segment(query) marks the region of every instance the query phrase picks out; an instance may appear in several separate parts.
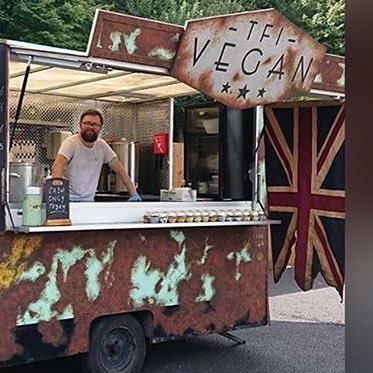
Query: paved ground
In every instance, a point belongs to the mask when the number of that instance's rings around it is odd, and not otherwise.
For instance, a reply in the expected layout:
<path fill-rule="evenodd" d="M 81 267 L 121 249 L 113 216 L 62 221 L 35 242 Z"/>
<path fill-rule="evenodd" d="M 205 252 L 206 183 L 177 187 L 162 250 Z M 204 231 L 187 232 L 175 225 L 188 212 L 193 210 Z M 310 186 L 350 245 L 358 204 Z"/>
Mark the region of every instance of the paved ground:
<path fill-rule="evenodd" d="M 272 321 L 270 326 L 237 331 L 233 334 L 245 340 L 246 345 L 239 345 L 219 335 L 204 337 L 190 337 L 182 340 L 154 345 L 148 353 L 142 373 L 203 373 L 207 372 L 222 373 L 274 373 L 344 373 L 344 304 L 335 290 L 326 286 L 321 277 L 317 277 L 314 289 L 308 292 L 301 292 L 294 283 L 292 270 L 288 270 L 278 284 L 273 284 L 271 274 L 269 278 L 270 290 L 270 308 Z M 80 372 L 80 360 L 76 357 L 16 368 L 0 370 L 0 373 L 45 373 Z"/>

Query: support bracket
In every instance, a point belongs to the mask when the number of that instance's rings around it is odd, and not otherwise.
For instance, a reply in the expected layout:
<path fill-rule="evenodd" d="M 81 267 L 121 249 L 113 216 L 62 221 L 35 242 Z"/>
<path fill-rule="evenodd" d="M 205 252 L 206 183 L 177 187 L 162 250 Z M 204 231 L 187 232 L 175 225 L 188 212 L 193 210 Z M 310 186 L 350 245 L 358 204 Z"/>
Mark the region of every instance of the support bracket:
<path fill-rule="evenodd" d="M 226 331 L 222 331 L 224 332 L 218 333 L 222 336 L 235 342 L 240 345 L 245 344 L 246 344 L 246 341 Z"/>

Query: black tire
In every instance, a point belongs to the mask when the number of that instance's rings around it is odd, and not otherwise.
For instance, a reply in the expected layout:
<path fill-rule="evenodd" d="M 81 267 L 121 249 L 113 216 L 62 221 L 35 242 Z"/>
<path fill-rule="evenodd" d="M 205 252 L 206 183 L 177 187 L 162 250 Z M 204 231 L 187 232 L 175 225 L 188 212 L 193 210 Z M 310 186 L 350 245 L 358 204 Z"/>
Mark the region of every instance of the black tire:
<path fill-rule="evenodd" d="M 93 328 L 90 339 L 90 348 L 88 354 L 88 362 L 89 370 L 93 373 L 137 373 L 141 370 L 146 354 L 146 342 L 144 332 L 139 322 L 132 315 L 122 315 L 118 316 L 112 316 L 104 318 L 96 322 Z"/>

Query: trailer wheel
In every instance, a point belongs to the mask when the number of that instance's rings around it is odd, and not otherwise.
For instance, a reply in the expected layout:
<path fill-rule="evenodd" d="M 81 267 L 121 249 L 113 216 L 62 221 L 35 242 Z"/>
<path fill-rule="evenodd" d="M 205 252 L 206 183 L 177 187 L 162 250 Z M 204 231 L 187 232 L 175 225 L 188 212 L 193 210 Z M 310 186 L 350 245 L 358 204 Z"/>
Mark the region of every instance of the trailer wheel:
<path fill-rule="evenodd" d="M 133 316 L 127 315 L 122 315 L 100 319 L 94 326 L 91 334 L 90 343 L 90 349 L 88 353 L 88 365 L 91 372 L 96 373 L 107 373 L 111 372 L 124 373 L 138 373 L 141 369 L 145 358 L 146 350 L 146 342 L 144 332 L 141 325 Z"/>

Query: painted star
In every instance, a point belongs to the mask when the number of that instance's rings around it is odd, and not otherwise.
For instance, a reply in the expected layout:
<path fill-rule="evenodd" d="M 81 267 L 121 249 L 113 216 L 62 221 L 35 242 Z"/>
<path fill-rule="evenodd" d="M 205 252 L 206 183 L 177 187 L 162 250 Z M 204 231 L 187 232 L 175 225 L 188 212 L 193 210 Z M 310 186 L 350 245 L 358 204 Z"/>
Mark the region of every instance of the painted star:
<path fill-rule="evenodd" d="M 264 97 L 264 93 L 267 91 L 263 88 L 258 90 L 258 94 L 257 97 L 259 97 L 263 98 Z"/>
<path fill-rule="evenodd" d="M 224 93 L 224 92 L 228 93 L 229 88 L 231 87 L 229 83 L 228 81 L 227 83 L 221 86 L 223 87 L 220 93 Z"/>
<path fill-rule="evenodd" d="M 244 97 L 242 98 L 246 99 L 246 94 L 251 90 L 247 89 L 247 85 L 246 85 L 241 89 L 240 87 L 239 90 L 240 92 L 238 96 L 237 95 L 237 99 L 241 97 Z"/>

